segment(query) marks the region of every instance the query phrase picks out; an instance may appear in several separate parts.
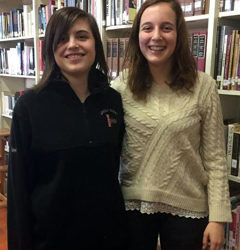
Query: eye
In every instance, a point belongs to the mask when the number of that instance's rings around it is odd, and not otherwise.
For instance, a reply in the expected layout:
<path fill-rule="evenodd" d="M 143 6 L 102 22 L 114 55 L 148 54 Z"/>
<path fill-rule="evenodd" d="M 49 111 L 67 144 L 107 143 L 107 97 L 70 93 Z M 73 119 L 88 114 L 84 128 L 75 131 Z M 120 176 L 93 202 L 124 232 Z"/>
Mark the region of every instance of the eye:
<path fill-rule="evenodd" d="M 59 43 L 63 43 L 67 42 L 68 38 L 67 36 L 62 36 L 59 41 Z"/>
<path fill-rule="evenodd" d="M 144 31 L 151 31 L 152 27 L 150 26 L 143 26 L 142 29 Z"/>
<path fill-rule="evenodd" d="M 169 32 L 173 30 L 173 26 L 171 25 L 164 25 L 163 28 L 164 31 Z"/>
<path fill-rule="evenodd" d="M 79 40 L 83 40 L 83 41 L 88 39 L 88 36 L 87 35 L 79 34 L 81 35 L 77 35 L 77 39 Z"/>

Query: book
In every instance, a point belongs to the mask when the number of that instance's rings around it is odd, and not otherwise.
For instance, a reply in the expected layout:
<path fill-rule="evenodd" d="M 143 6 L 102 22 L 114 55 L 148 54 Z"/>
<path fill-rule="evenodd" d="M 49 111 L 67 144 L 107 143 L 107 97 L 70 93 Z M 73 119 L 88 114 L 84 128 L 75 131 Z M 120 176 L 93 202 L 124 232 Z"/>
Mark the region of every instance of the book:
<path fill-rule="evenodd" d="M 229 72 L 230 58 L 231 48 L 232 38 L 232 34 L 228 34 L 230 35 L 227 35 L 226 53 L 225 58 L 224 76 L 224 79 L 228 80 Z"/>
<path fill-rule="evenodd" d="M 234 0 L 225 0 L 224 7 L 223 11 L 232 11 L 234 6 Z"/>
<path fill-rule="evenodd" d="M 123 0 L 123 24 L 128 24 L 129 14 L 129 1 L 131 0 Z"/>
<path fill-rule="evenodd" d="M 204 13 L 205 14 L 209 14 L 210 0 L 205 0 Z"/>
<path fill-rule="evenodd" d="M 231 175 L 236 176 L 238 176 L 239 169 L 239 165 L 240 149 L 240 131 L 234 131 L 233 136 L 233 140 L 232 153 L 231 170 Z"/>
<path fill-rule="evenodd" d="M 225 0 L 219 0 L 219 11 L 222 12 L 224 11 Z"/>
<path fill-rule="evenodd" d="M 198 49 L 199 45 L 198 47 L 199 41 L 199 33 L 197 32 L 193 32 L 192 35 L 192 54 L 195 60 L 195 61 L 197 65 L 198 57 Z"/>
<path fill-rule="evenodd" d="M 106 8 L 105 6 L 106 14 L 106 26 L 111 26 L 111 0 L 105 0 L 106 2 Z"/>
<path fill-rule="evenodd" d="M 120 73 L 123 69 L 123 64 L 124 60 L 127 47 L 129 39 L 130 38 L 120 38 L 119 41 L 119 71 Z M 126 68 L 126 65 L 125 66 Z"/>
<path fill-rule="evenodd" d="M 137 12 L 137 1 L 135 0 L 129 0 L 129 4 L 128 15 L 128 23 L 132 24 L 136 16 Z"/>
<path fill-rule="evenodd" d="M 232 78 L 236 78 L 237 76 L 237 70 L 239 55 L 239 33 L 240 31 L 236 30 L 235 37 L 235 42 L 233 55 L 232 66 Z"/>
<path fill-rule="evenodd" d="M 115 0 L 115 13 L 116 19 L 115 17 L 116 21 L 116 25 L 121 25 L 122 23 L 122 2 L 119 0 Z"/>
<path fill-rule="evenodd" d="M 184 13 L 186 13 L 183 15 L 188 16 L 193 16 L 194 12 L 194 1 L 192 0 L 185 0 L 185 8 L 184 12 L 185 11 Z"/>
<path fill-rule="evenodd" d="M 240 222 L 239 224 L 240 211 L 240 207 L 239 202 L 236 207 L 232 211 L 232 221 L 229 226 L 229 232 L 228 239 L 229 243 L 228 247 L 230 247 L 227 249 L 235 250 L 239 250 L 238 245 L 239 234 L 239 230 Z"/>
<path fill-rule="evenodd" d="M 67 0 L 67 7 L 75 7 L 76 6 L 76 2 L 75 1 L 77 0 Z"/>
<path fill-rule="evenodd" d="M 125 39 L 123 38 L 119 38 L 119 72 L 123 71 L 122 70 L 123 63 L 124 59 L 125 51 Z"/>
<path fill-rule="evenodd" d="M 32 17 L 31 12 L 32 14 L 32 9 L 31 5 L 23 5 L 23 24 L 24 36 L 31 36 L 32 34 L 32 26 L 31 28 L 32 22 Z"/>
<path fill-rule="evenodd" d="M 224 79 L 224 74 L 226 62 L 227 45 L 228 36 L 230 36 L 226 34 L 224 37 L 224 39 L 223 46 L 224 44 L 222 58 L 221 70 L 221 74 L 220 76 L 222 82 Z"/>
<path fill-rule="evenodd" d="M 194 15 L 200 15 L 204 14 L 205 10 L 204 5 L 205 7 L 205 1 L 203 0 L 195 0 L 194 5 Z"/>
<path fill-rule="evenodd" d="M 206 55 L 207 39 L 207 31 L 200 31 L 198 35 L 198 44 L 197 61 L 197 66 L 198 70 L 204 72 L 205 70 Z"/>
<path fill-rule="evenodd" d="M 115 2 L 119 0 L 110 0 L 111 2 L 111 10 L 110 8 L 111 12 L 111 25 L 114 26 L 116 25 L 116 3 Z"/>
<path fill-rule="evenodd" d="M 228 124 L 228 133 L 227 150 L 227 157 L 226 155 L 228 168 L 228 173 L 231 174 L 232 158 L 233 142 L 233 136 L 234 132 L 239 131 L 240 131 L 240 123 L 231 123 L 233 124 Z"/>
<path fill-rule="evenodd" d="M 240 7 L 240 0 L 234 0 L 234 6 L 233 10 L 235 11 L 239 11 Z"/>
<path fill-rule="evenodd" d="M 112 74 L 112 39 L 108 38 L 110 39 L 107 39 L 107 53 L 106 57 L 107 57 L 106 59 L 109 70 L 110 77 Z"/>
<path fill-rule="evenodd" d="M 43 74 L 44 69 L 43 56 L 42 54 L 43 50 L 43 40 L 40 39 L 39 42 L 39 73 L 41 77 Z"/>
<path fill-rule="evenodd" d="M 119 63 L 118 65 L 119 59 L 119 39 L 117 38 L 113 38 L 112 41 L 112 72 L 111 76 L 112 74 L 112 79 L 114 79 L 118 76 L 119 72 Z"/>
<path fill-rule="evenodd" d="M 229 67 L 228 78 L 232 78 L 232 74 L 233 60 L 233 56 L 235 48 L 235 41 L 236 35 L 236 31 L 235 28 L 232 32 L 232 36 L 231 47 L 229 61 Z"/>

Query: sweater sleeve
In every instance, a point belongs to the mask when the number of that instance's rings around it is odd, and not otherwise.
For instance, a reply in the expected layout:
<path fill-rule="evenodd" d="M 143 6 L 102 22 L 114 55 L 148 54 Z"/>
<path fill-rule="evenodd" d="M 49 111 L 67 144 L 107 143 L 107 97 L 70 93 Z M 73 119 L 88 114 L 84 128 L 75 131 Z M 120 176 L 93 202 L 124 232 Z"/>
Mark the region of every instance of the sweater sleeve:
<path fill-rule="evenodd" d="M 9 165 L 8 170 L 8 205 L 7 209 L 8 237 L 8 250 L 29 250 L 33 249 L 32 242 L 32 234 L 33 228 L 32 224 L 31 199 L 30 184 L 32 180 L 30 176 L 30 164 L 31 160 L 30 151 L 31 133 L 31 129 L 26 108 L 21 97 L 17 102 L 14 111 L 11 129 L 10 140 Z"/>
<path fill-rule="evenodd" d="M 208 174 L 208 181 L 207 190 L 208 194 L 209 216 L 209 221 L 222 222 L 231 222 L 231 210 L 229 194 L 228 177 L 226 158 L 224 138 L 223 120 L 220 101 L 215 82 L 212 78 L 210 81 L 206 82 L 206 84 L 209 84 L 209 90 L 206 98 L 203 105 L 204 105 L 202 119 L 202 139 L 201 143 L 202 147 L 201 149 L 203 162 L 205 168 Z"/>
<path fill-rule="evenodd" d="M 126 87 L 126 84 L 128 75 L 128 71 L 126 70 L 122 71 L 124 72 L 120 72 L 119 76 L 112 81 L 111 82 L 111 87 L 113 88 L 121 94 L 122 94 L 122 93 Z"/>

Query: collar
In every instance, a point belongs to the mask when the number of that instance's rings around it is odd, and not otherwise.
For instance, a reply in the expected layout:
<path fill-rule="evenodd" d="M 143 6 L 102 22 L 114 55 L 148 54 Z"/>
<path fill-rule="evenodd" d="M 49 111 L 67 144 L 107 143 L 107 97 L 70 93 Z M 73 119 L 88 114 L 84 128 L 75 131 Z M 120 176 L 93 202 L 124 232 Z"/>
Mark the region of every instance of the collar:
<path fill-rule="evenodd" d="M 109 86 L 109 82 L 107 76 L 104 74 L 99 70 L 95 68 L 90 70 L 88 78 L 88 84 L 89 90 L 91 94 L 94 94 L 105 91 Z M 56 69 L 52 74 L 49 80 L 51 86 L 51 82 L 53 82 L 57 81 L 57 82 L 61 81 L 69 83 L 69 82 L 62 74 L 59 69 Z"/>

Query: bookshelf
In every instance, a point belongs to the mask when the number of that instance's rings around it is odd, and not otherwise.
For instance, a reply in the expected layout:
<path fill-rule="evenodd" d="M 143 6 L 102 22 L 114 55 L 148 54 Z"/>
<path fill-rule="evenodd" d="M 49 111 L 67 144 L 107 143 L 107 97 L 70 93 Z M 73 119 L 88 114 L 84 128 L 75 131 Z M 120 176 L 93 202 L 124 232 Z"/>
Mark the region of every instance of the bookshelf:
<path fill-rule="evenodd" d="M 1 0 L 0 3 L 1 17 L 3 21 L 2 15 L 5 13 L 13 12 L 13 10 L 22 9 L 26 9 L 21 13 L 22 17 L 22 21 L 20 22 L 21 17 L 18 12 L 18 31 L 16 35 L 11 28 L 9 33 L 3 35 L 4 31 L 1 31 L 0 45 L 0 49 L 6 49 L 6 51 L 12 49 L 16 49 L 18 43 L 19 45 L 24 45 L 25 49 L 27 47 L 32 48 L 32 51 L 36 56 L 38 47 L 36 45 L 37 36 L 36 31 L 37 31 L 36 26 L 36 15 L 35 11 L 36 1 L 23 0 L 10 0 L 12 1 Z M 16 92 L 32 86 L 38 81 L 37 74 L 28 75 L 15 69 L 10 70 L 10 67 L 8 72 L 5 71 L 0 73 L 0 89 L 1 95 L 0 99 L 1 103 L 0 107 L 1 117 L 0 128 L 8 127 L 9 128 L 11 124 L 11 113 L 5 113 L 3 106 L 3 95 L 5 94 L 8 96 L 13 96 Z M 8 61 L 9 65 L 14 66 L 16 65 L 19 58 L 18 56 L 11 56 Z M 35 56 L 34 60 L 34 64 L 38 66 L 37 57 Z M 25 25 L 29 28 L 23 31 L 23 28 L 20 27 Z M 33 11 L 28 13 L 27 14 L 27 9 Z M 24 32 L 28 30 L 28 33 Z M 20 67 L 20 61 L 18 65 Z M 7 51 L 5 55 L 8 53 Z"/>
<path fill-rule="evenodd" d="M 51 0 L 13 0 L 9 1 L 5 0 L 0 0 L 0 13 L 7 12 L 17 8 L 24 9 L 23 6 L 28 6 L 32 11 L 30 23 L 31 28 L 31 32 L 25 33 L 18 37 L 14 37 L 0 38 L 0 48 L 14 48 L 18 43 L 22 43 L 27 46 L 32 46 L 34 49 L 34 53 L 35 75 L 23 75 L 0 73 L 0 92 L 14 95 L 14 93 L 32 86 L 37 83 L 40 78 L 39 59 L 40 55 L 39 50 L 39 41 L 44 37 L 44 33 L 39 33 L 39 20 L 38 13 L 40 5 L 48 5 Z M 240 19 L 240 9 L 231 11 L 219 12 L 219 0 L 212 1 L 209 1 L 209 11 L 205 14 L 200 15 L 186 16 L 185 18 L 189 32 L 198 31 L 204 29 L 208 31 L 207 39 L 206 54 L 205 72 L 214 77 L 217 36 L 217 29 L 218 25 L 236 25 Z M 104 15 L 106 12 L 106 0 L 95 0 L 93 5 L 88 7 L 88 11 L 94 15 L 98 23 L 105 49 L 107 53 L 106 43 L 108 38 L 128 37 L 132 25 L 127 23 L 115 25 L 106 26 L 107 21 Z M 240 91 L 236 90 L 223 90 L 219 90 L 223 111 L 224 118 L 233 118 L 237 121 L 240 121 Z M 7 114 L 3 112 L 2 95 L 0 95 L 0 108 L 1 118 L 0 127 L 10 127 L 11 123 L 11 115 Z M 55 0 L 55 4 L 56 8 L 60 8 L 65 0 Z"/>

